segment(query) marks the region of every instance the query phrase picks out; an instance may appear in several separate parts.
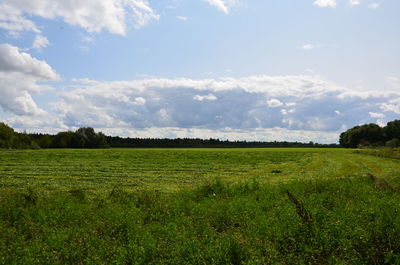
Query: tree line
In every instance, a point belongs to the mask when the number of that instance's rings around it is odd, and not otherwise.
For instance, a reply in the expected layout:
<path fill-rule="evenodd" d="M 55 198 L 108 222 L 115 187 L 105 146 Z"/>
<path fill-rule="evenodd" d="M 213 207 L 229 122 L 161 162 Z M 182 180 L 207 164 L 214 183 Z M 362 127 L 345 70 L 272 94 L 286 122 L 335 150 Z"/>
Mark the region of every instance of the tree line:
<path fill-rule="evenodd" d="M 109 146 L 106 140 L 106 136 L 100 132 L 96 133 L 93 128 L 85 127 L 80 128 L 74 132 L 70 131 L 65 132 L 61 132 L 55 135 L 47 134 L 36 134 L 18 133 L 11 127 L 4 123 L 0 122 L 0 148 L 11 149 L 26 149 L 49 148 L 105 148 Z"/>
<path fill-rule="evenodd" d="M 266 142 L 260 141 L 233 141 L 216 139 L 182 138 L 169 139 L 167 138 L 136 138 L 113 136 L 107 136 L 101 132 L 96 132 L 92 127 L 84 127 L 80 128 L 74 132 L 70 131 L 62 132 L 54 135 L 48 134 L 30 134 L 17 132 L 12 128 L 4 123 L 0 122 L 0 148 L 5 149 L 24 149 L 47 148 L 107 148 L 109 147 L 122 148 L 202 148 L 211 147 L 216 148 L 271 147 L 338 147 L 338 144 L 321 144 L 312 142 L 306 143 L 297 142 L 279 141 Z"/>
<path fill-rule="evenodd" d="M 400 120 L 393 120 L 395 121 L 388 122 L 386 126 L 382 127 L 374 123 L 356 126 L 342 133 L 339 140 L 340 145 L 347 148 L 372 147 L 381 147 L 385 146 L 394 148 L 395 147 L 400 147 Z"/>
<path fill-rule="evenodd" d="M 275 147 L 336 147 L 339 145 L 333 144 L 321 144 L 312 142 L 306 143 L 297 142 L 279 141 L 266 142 L 260 141 L 233 141 L 216 139 L 210 138 L 211 139 L 189 138 L 177 138 L 173 139 L 163 138 L 124 138 L 117 136 L 107 136 L 107 143 L 112 147 L 146 148 L 159 147 L 172 148 L 176 147 L 183 148 L 236 148 Z"/>

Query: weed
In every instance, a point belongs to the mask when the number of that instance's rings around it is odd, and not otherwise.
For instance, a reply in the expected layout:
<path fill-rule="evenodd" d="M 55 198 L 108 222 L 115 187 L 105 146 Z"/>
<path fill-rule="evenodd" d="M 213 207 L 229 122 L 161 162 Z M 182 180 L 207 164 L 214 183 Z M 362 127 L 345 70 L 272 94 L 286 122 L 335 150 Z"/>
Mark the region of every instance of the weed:
<path fill-rule="evenodd" d="M 301 219 L 302 221 L 308 225 L 312 225 L 313 224 L 313 220 L 311 215 L 310 213 L 305 207 L 303 203 L 293 195 L 290 191 L 286 190 L 285 191 L 290 201 L 295 205 L 297 214 Z"/>
<path fill-rule="evenodd" d="M 38 199 L 38 195 L 30 186 L 27 190 L 27 192 L 22 194 L 24 201 L 26 204 L 27 205 L 36 205 Z"/>

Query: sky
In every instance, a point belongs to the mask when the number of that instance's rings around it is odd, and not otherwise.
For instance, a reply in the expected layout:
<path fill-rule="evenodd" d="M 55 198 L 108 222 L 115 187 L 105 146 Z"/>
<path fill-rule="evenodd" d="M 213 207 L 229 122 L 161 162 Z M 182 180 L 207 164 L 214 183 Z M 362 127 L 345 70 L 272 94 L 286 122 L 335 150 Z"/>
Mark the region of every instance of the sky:
<path fill-rule="evenodd" d="M 7 123 L 18 131 L 53 133 L 90 126 L 109 135 L 137 137 L 165 137 L 216 138 L 233 140 L 290 141 L 336 143 L 340 133 L 354 126 L 367 123 L 376 123 L 383 126 L 389 121 L 400 118 L 400 0 L 156 0 L 0 0 L 0 121 Z"/>

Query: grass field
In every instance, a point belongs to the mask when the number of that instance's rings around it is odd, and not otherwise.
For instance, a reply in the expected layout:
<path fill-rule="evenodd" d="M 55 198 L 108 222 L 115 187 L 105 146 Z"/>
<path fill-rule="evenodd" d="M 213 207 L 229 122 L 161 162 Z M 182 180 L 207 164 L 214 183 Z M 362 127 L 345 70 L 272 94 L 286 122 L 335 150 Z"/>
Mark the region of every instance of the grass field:
<path fill-rule="evenodd" d="M 272 264 L 400 264 L 400 159 L 379 157 L 358 151 L 343 149 L 278 148 L 274 149 L 116 149 L 94 150 L 44 150 L 0 151 L 0 264 Z"/>
<path fill-rule="evenodd" d="M 66 149 L 56 150 L 36 150 L 0 151 L 0 188 L 13 190 L 29 186 L 40 189 L 44 188 L 49 191 L 54 190 L 66 190 L 79 187 L 90 192 L 96 193 L 118 187 L 128 190 L 151 189 L 162 191 L 173 191 L 185 188 L 190 188 L 216 178 L 224 181 L 239 182 L 256 180 L 260 182 L 277 183 L 295 180 L 304 180 L 334 178 L 344 178 L 354 176 L 360 176 L 369 173 L 382 177 L 392 179 L 398 176 L 399 161 L 356 154 L 351 150 L 343 149 L 278 148 L 276 149 L 136 149 L 70 150 Z"/>

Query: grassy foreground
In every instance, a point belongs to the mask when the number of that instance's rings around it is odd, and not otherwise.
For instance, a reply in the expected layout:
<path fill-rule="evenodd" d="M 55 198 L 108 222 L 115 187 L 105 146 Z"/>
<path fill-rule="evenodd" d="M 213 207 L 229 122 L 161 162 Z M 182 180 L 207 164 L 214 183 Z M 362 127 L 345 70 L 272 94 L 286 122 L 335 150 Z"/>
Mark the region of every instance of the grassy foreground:
<path fill-rule="evenodd" d="M 0 264 L 400 264 L 400 214 L 399 161 L 340 150 L 288 149 L 209 150 L 82 150 L 0 151 Z"/>

